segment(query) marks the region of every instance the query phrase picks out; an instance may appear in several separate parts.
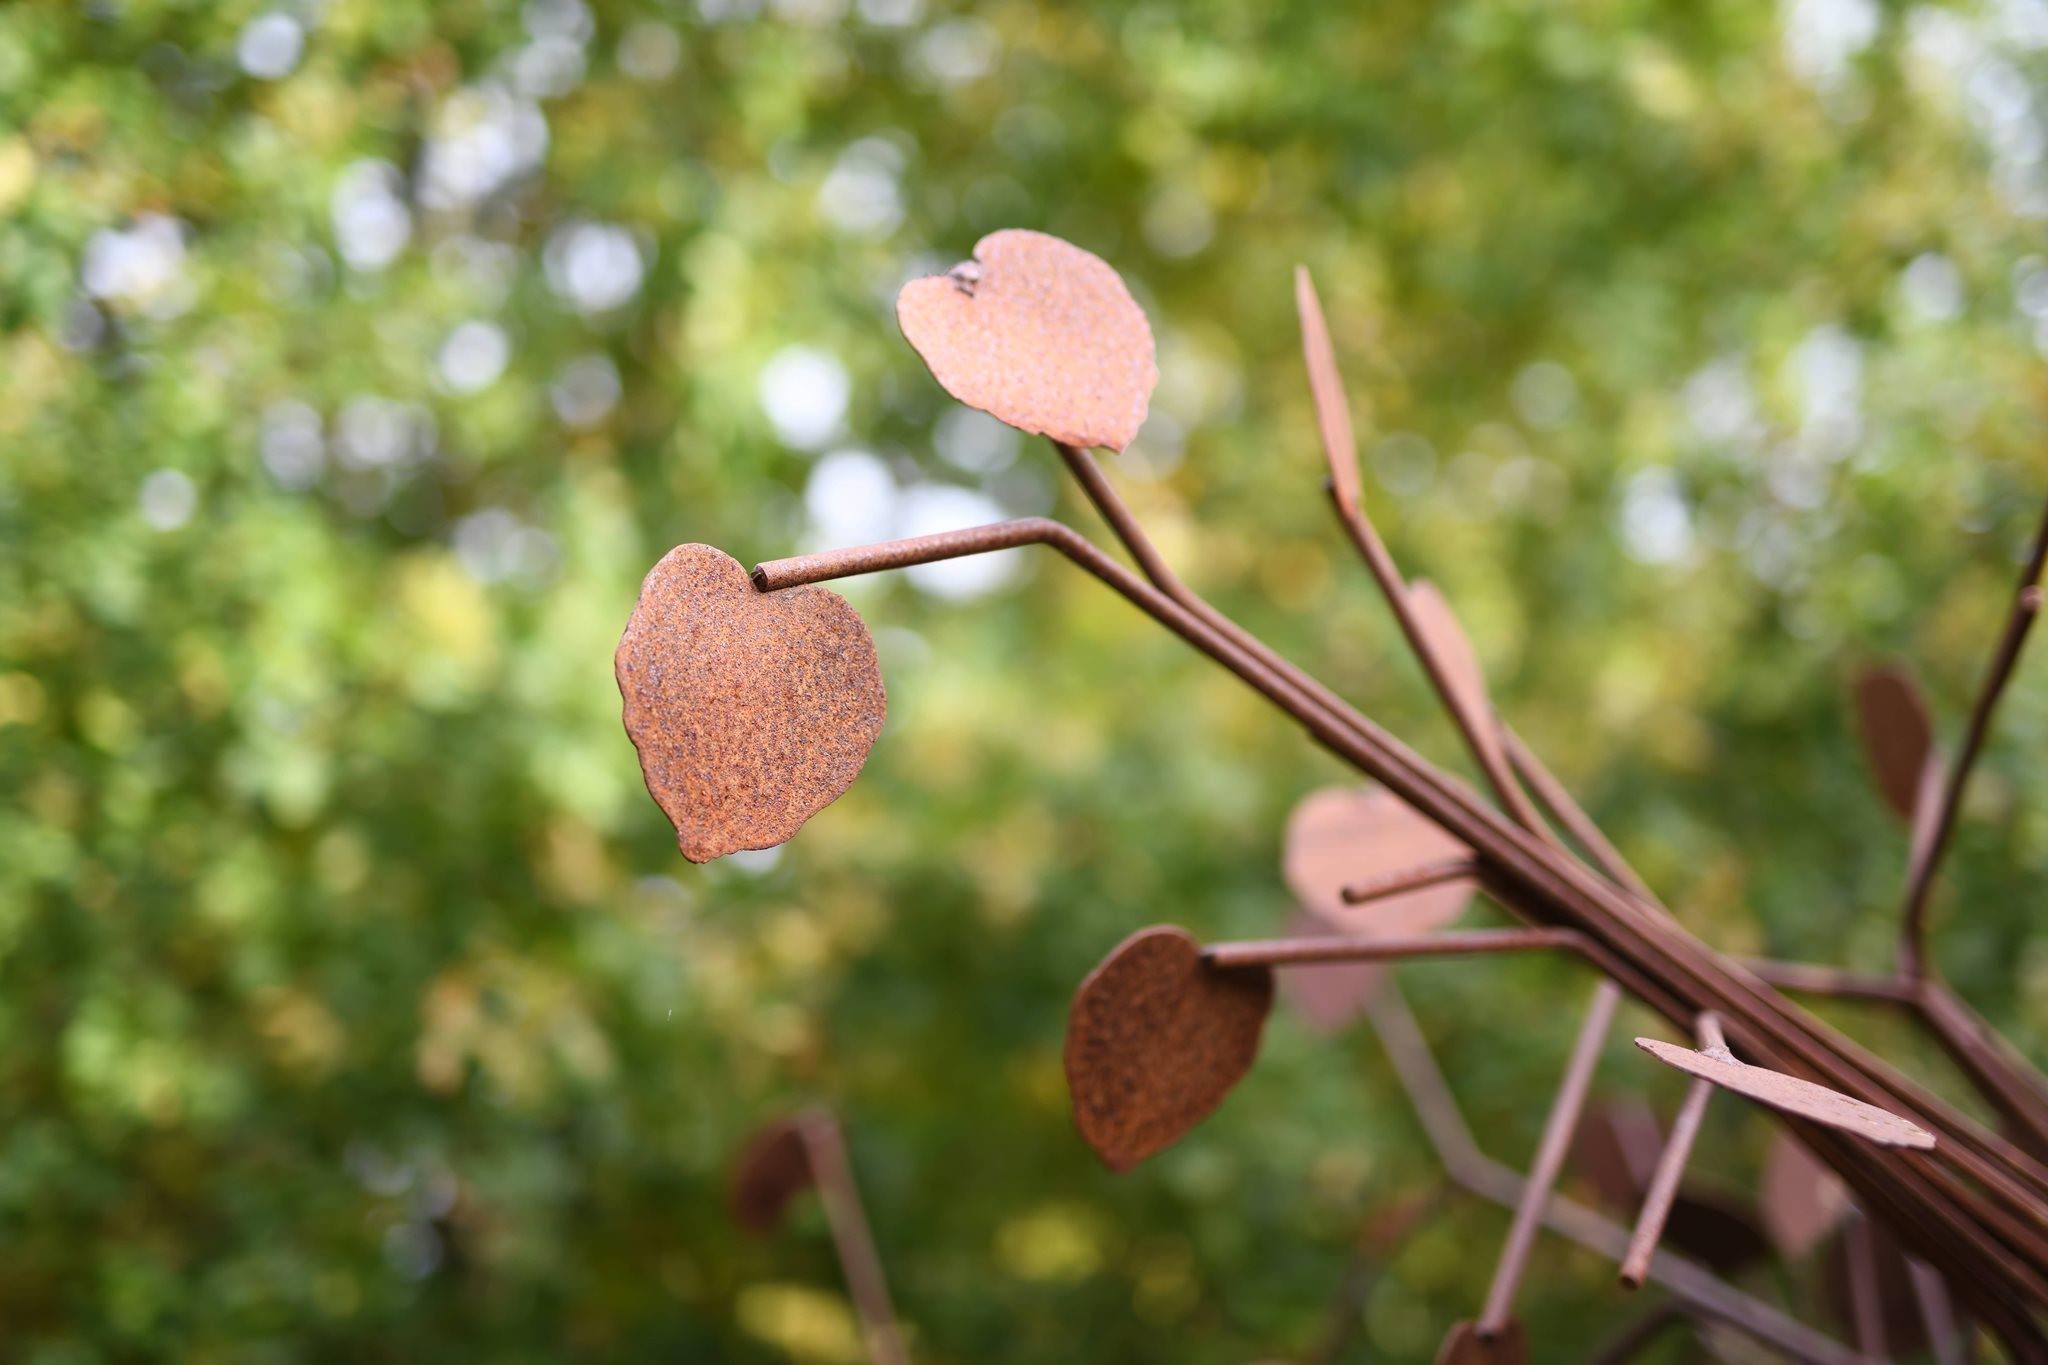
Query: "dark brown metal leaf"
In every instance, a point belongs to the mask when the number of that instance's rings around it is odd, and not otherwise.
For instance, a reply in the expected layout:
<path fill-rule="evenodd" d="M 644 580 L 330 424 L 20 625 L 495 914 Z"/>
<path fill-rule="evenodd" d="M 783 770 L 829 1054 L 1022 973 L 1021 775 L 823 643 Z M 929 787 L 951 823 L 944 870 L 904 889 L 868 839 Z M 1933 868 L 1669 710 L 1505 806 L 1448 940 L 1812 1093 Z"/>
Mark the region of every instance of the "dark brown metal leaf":
<path fill-rule="evenodd" d="M 1012 426 L 1076 447 L 1125 448 L 1143 423 L 1158 375 L 1150 325 L 1116 272 L 1099 257 L 1049 234 L 1013 229 L 991 233 L 975 245 L 974 258 L 945 274 L 916 279 L 904 286 L 897 300 L 898 325 L 941 385 L 955 398 Z"/>
<path fill-rule="evenodd" d="M 1716 1190 L 1683 1188 L 1676 1197 L 1666 1223 L 1663 1240 L 1667 1245 L 1719 1274 L 1731 1274 L 1764 1260 L 1772 1248 L 1754 1213 L 1744 1201 Z"/>
<path fill-rule="evenodd" d="M 1637 1037 L 1635 1044 L 1666 1064 L 1768 1106 L 1848 1132 L 1881 1146 L 1931 1149 L 1937 1144 L 1934 1135 L 1901 1116 L 1808 1081 L 1766 1068 L 1745 1064 L 1724 1052 L 1702 1052 L 1654 1039 Z"/>
<path fill-rule="evenodd" d="M 1312 1030 L 1325 1035 L 1337 1033 L 1356 1019 L 1384 978 L 1385 967 L 1369 963 L 1334 963 L 1281 968 L 1274 969 L 1279 992 Z M 1332 926 L 1318 917 L 1301 910 L 1291 917 L 1284 932 L 1289 937 L 1311 938 L 1336 936 Z"/>
<path fill-rule="evenodd" d="M 1850 1207 L 1846 1189 L 1833 1171 L 1814 1158 L 1798 1140 L 1785 1133 L 1776 1134 L 1766 1157 L 1762 1183 L 1762 1211 L 1765 1225 L 1775 1246 L 1787 1259 L 1802 1259 L 1838 1225 Z"/>
<path fill-rule="evenodd" d="M 711 546 L 690 543 L 671 550 L 648 574 L 614 660 L 627 731 L 638 752 L 646 786 L 676 829 L 681 853 L 693 862 L 781 843 L 848 788 L 860 771 L 885 719 L 886 697 L 871 638 L 857 613 L 838 595 L 816 585 L 758 593 L 740 564 Z"/>
<path fill-rule="evenodd" d="M 1343 903 L 1343 887 L 1422 864 L 1470 853 L 1465 846 L 1383 788 L 1332 788 L 1314 791 L 1297 805 L 1287 825 L 1282 874 L 1300 906 L 1332 927 L 1351 935 L 1388 936 L 1430 932 L 1458 918 L 1476 885 L 1469 880 L 1446 883 L 1356 906 Z"/>
<path fill-rule="evenodd" d="M 1216 1108 L 1253 1064 L 1273 994 L 1272 972 L 1264 968 L 1219 970 L 1203 964 L 1196 941 L 1173 926 L 1152 926 L 1125 939 L 1081 984 L 1071 1007 L 1063 1059 L 1081 1135 L 1111 1169 L 1122 1172 L 1173 1143 Z"/>
<path fill-rule="evenodd" d="M 799 1118 L 787 1118 L 764 1125 L 748 1139 L 735 1166 L 729 1190 L 729 1203 L 735 1222 L 755 1235 L 769 1233 L 780 1223 L 790 1199 L 813 1185 L 814 1174 Z"/>
<path fill-rule="evenodd" d="M 1645 1101 L 1632 1097 L 1607 1101 L 1588 1109 L 1575 1132 L 1572 1150 L 1573 1164 L 1592 1182 L 1603 1202 L 1612 1207 L 1632 1209 L 1639 1202 L 1654 1169 L 1663 1141 L 1658 1122 Z"/>
<path fill-rule="evenodd" d="M 1509 768 L 1498 723 L 1492 709 L 1482 669 L 1467 634 L 1441 591 L 1429 579 L 1416 579 L 1409 587 L 1408 600 L 1423 634 L 1437 658 L 1442 661 L 1458 709 L 1469 719 L 1470 725 L 1488 755 L 1488 764 L 1495 772 L 1508 772 Z"/>
<path fill-rule="evenodd" d="M 1881 794 L 1900 819 L 1912 822 L 1920 801 L 1925 773 L 1934 760 L 1934 741 L 1929 709 L 1917 682 L 1901 668 L 1887 665 L 1867 668 L 1856 679 L 1854 695 L 1860 735 Z"/>
<path fill-rule="evenodd" d="M 1911 1268 L 1897 1239 L 1879 1222 L 1866 1223 L 1874 1274 L 1877 1323 L 1883 1339 L 1879 1344 L 1883 1360 L 1905 1360 L 1917 1357 L 1928 1347 L 1927 1324 L 1913 1285 Z M 1822 1262 L 1822 1281 L 1829 1312 L 1842 1326 L 1853 1330 L 1856 1319 L 1851 1263 L 1853 1228 L 1832 1240 Z"/>
<path fill-rule="evenodd" d="M 1343 506 L 1356 510 L 1361 506 L 1362 491 L 1353 426 L 1334 350 L 1315 288 L 1305 265 L 1296 267 L 1296 301 L 1308 376 L 1319 429 L 1333 486 Z"/>
<path fill-rule="evenodd" d="M 1510 1319 L 1491 1342 L 1481 1337 L 1475 1323 L 1461 1322 L 1455 1325 L 1444 1341 L 1435 1359 L 1435 1365 L 1527 1365 L 1528 1353 L 1525 1333 L 1519 1320 Z"/>

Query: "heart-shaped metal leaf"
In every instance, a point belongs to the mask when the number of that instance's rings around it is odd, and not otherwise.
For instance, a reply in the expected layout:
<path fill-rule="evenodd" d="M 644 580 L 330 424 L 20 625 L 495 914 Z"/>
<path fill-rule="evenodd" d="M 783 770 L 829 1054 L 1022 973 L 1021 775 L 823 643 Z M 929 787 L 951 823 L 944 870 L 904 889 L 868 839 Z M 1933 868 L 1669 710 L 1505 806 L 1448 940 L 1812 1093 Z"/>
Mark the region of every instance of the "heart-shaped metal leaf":
<path fill-rule="evenodd" d="M 1525 1332 L 1519 1320 L 1509 1319 L 1492 1339 L 1482 1337 L 1473 1322 L 1460 1322 L 1454 1326 L 1443 1342 L 1435 1359 L 1435 1365 L 1527 1365 L 1528 1352 Z"/>
<path fill-rule="evenodd" d="M 1914 679 L 1898 666 L 1879 666 L 1866 669 L 1856 679 L 1854 696 L 1860 736 L 1882 796 L 1902 820 L 1913 821 L 1935 755 L 1932 725 L 1926 700 Z"/>
<path fill-rule="evenodd" d="M 669 552 L 648 574 L 614 660 L 627 731 L 638 752 L 646 786 L 676 829 L 679 848 L 693 862 L 781 843 L 845 790 L 858 774 L 882 726 L 887 703 L 872 641 L 858 614 L 838 595 L 816 585 L 759 593 L 740 564 L 712 546 L 688 543 Z"/>
<path fill-rule="evenodd" d="M 1146 318 L 1115 271 L 1100 258 L 1059 238 L 1033 231 L 1012 229 L 991 233 L 975 245 L 974 258 L 943 275 L 915 279 L 903 287 L 897 300 L 898 325 L 941 385 L 951 396 L 1012 426 L 1076 447 L 1123 450 L 1141 427 L 1158 377 L 1152 334 Z"/>
<path fill-rule="evenodd" d="M 1203 963 L 1197 943 L 1178 927 L 1154 925 L 1127 938 L 1083 980 L 1070 1010 L 1063 1060 L 1081 1136 L 1113 1171 L 1125 1171 L 1173 1143 L 1214 1110 L 1254 1063 L 1273 995 L 1272 973 L 1264 968 L 1218 970 Z"/>
<path fill-rule="evenodd" d="M 1303 799 L 1293 810 L 1286 832 L 1282 873 L 1300 907 L 1345 934 L 1392 936 L 1433 931 L 1458 918 L 1476 885 L 1468 878 L 1353 906 L 1343 902 L 1343 888 L 1420 865 L 1469 854 L 1468 848 L 1383 788 L 1323 788 Z"/>
<path fill-rule="evenodd" d="M 764 1125 L 749 1138 L 736 1162 L 729 1190 L 729 1204 L 735 1221 L 743 1228 L 758 1235 L 772 1231 L 780 1222 L 792 1197 L 814 1185 L 814 1173 L 800 1118 L 787 1118 Z"/>
<path fill-rule="evenodd" d="M 1634 1043 L 1664 1063 L 1762 1104 L 1856 1135 L 1880 1146 L 1931 1149 L 1937 1144 L 1934 1135 L 1907 1119 L 1831 1089 L 1769 1068 L 1747 1065 L 1721 1049 L 1703 1052 L 1654 1039 L 1637 1037 Z"/>

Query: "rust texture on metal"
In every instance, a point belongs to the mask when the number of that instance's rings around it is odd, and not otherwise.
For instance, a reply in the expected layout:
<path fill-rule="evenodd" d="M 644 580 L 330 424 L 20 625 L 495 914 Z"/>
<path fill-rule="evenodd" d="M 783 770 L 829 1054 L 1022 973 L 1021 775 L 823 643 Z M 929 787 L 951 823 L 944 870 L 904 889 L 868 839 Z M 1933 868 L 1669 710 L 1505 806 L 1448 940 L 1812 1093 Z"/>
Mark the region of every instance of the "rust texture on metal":
<path fill-rule="evenodd" d="M 1806 1080 L 1767 1068 L 1742 1063 L 1723 1048 L 1706 1053 L 1655 1039 L 1637 1037 L 1635 1045 L 1670 1066 L 1772 1108 L 1855 1135 L 1880 1146 L 1932 1150 L 1937 1143 L 1934 1135 L 1906 1118 Z"/>
<path fill-rule="evenodd" d="M 1632 1239 L 1619 1271 L 1619 1281 L 1626 1289 L 1640 1289 L 1679 1195 L 1679 1189 L 1713 1089 L 1708 1081 L 1695 1080 L 1688 1090 L 1646 1186 Z M 1725 1040 L 1716 1015 L 1704 1012 L 1696 1023 L 1696 1032 L 1703 1049 L 1725 1051 Z"/>
<path fill-rule="evenodd" d="M 680 851 L 693 862 L 781 843 L 846 790 L 859 773 L 883 724 L 887 701 L 872 642 L 860 617 L 840 596 L 822 587 L 770 594 L 757 593 L 741 565 L 714 547 L 688 543 L 669 552 L 647 576 L 614 660 L 626 728 L 637 751 L 647 788 L 675 828 Z"/>
<path fill-rule="evenodd" d="M 1205 964 L 1196 941 L 1178 927 L 1154 926 L 1126 938 L 1080 985 L 1070 1011 L 1063 1058 L 1077 1125 L 1084 1139 L 1110 1169 L 1124 1172 L 1175 1142 L 1216 1108 L 1254 1063 L 1273 996 L 1272 972 L 1263 968 L 1224 970 Z"/>
<path fill-rule="evenodd" d="M 942 275 L 919 278 L 905 285 L 897 300 L 897 317 L 904 335 L 945 390 L 959 401 L 1013 426 L 1079 448 L 1125 449 L 1142 425 L 1158 375 L 1150 324 L 1117 273 L 1099 257 L 1056 237 L 1023 229 L 992 232 L 975 245 L 973 259 Z"/>
<path fill-rule="evenodd" d="M 1925 1306 L 1916 1291 L 1911 1264 L 1896 1239 L 1866 1218 L 1851 1215 L 1842 1235 L 1834 1239 L 1823 1259 L 1821 1274 L 1824 1297 L 1833 1318 L 1848 1329 L 1872 1359 L 1907 1360 L 1919 1356 L 1930 1344 Z"/>
<path fill-rule="evenodd" d="M 1529 1357 L 1525 1330 L 1519 1320 L 1508 1319 L 1490 1334 L 1483 1334 L 1473 1322 L 1460 1322 L 1454 1326 L 1443 1342 L 1435 1359 L 1435 1365 L 1527 1365 Z"/>
<path fill-rule="evenodd" d="M 734 1168 L 729 1189 L 729 1205 L 735 1221 L 750 1233 L 765 1234 L 778 1227 L 793 1196 L 813 1186 L 814 1174 L 807 1144 L 799 1118 L 787 1118 L 768 1123 L 754 1132 L 742 1148 Z"/>
<path fill-rule="evenodd" d="M 1420 866 L 1472 859 L 1470 850 L 1382 788 L 1333 787 L 1314 791 L 1295 806 L 1285 833 L 1282 872 L 1288 888 L 1301 908 L 1348 934 L 1388 936 L 1428 932 L 1451 922 L 1463 912 L 1477 885 L 1468 875 L 1356 906 L 1345 899 L 1346 888 L 1380 877 L 1397 876 Z"/>
<path fill-rule="evenodd" d="M 1887 804 L 1902 820 L 1913 821 L 1929 769 L 1935 762 L 1933 727 L 1925 698 L 1914 679 L 1902 667 L 1887 665 L 1868 668 L 1859 673 L 1854 688 L 1855 709 L 1861 740 L 1877 785 Z"/>
<path fill-rule="evenodd" d="M 1384 978 L 1384 968 L 1368 962 L 1278 968 L 1275 972 L 1276 985 L 1281 997 L 1314 1033 L 1333 1035 L 1354 1022 Z M 1290 939 L 1334 938 L 1337 932 L 1327 924 L 1302 910 L 1292 914 L 1284 930 Z"/>
<path fill-rule="evenodd" d="M 1204 961 L 1221 968 L 1297 966 L 1390 961 L 1411 958 L 1458 956 L 1538 950 L 1581 950 L 1586 944 L 1583 936 L 1571 930 L 1539 927 L 1459 931 L 1393 936 L 1374 936 L 1326 933 L 1296 938 L 1236 941 L 1214 944 L 1201 949 Z"/>
<path fill-rule="evenodd" d="M 1509 765 L 1498 722 L 1493 713 L 1483 673 L 1471 641 L 1441 590 L 1429 579 L 1417 579 L 1410 584 L 1407 596 L 1425 638 L 1444 669 L 1452 704 L 1464 717 L 1482 750 L 1480 761 L 1487 772 L 1507 772 Z"/>
<path fill-rule="evenodd" d="M 1780 1133 L 1775 1136 L 1766 1155 L 1762 1178 L 1762 1212 L 1767 1232 L 1781 1256 L 1795 1260 L 1804 1258 L 1838 1226 L 1849 1209 L 1847 1193 L 1838 1177 L 1790 1134 Z"/>
<path fill-rule="evenodd" d="M 1603 1203 L 1619 1209 L 1636 1210 L 1650 1185 L 1664 1141 L 1656 1117 L 1642 1098 L 1622 1095 L 1590 1108 L 1581 1122 L 1572 1153 L 1573 1166 L 1590 1181 Z M 1720 1274 L 1734 1273 L 1764 1258 L 1771 1246 L 1750 1202 L 1728 1191 L 1684 1183 L 1678 1188 L 1664 1224 L 1662 1243 Z"/>

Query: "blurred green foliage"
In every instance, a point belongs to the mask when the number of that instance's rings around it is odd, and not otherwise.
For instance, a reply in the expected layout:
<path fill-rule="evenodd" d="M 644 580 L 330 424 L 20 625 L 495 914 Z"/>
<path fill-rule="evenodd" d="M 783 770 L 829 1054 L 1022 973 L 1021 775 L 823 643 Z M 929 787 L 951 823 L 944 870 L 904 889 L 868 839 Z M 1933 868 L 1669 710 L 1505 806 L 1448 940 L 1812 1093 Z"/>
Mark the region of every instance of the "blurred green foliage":
<path fill-rule="evenodd" d="M 892 712 L 864 779 L 777 855 L 690 868 L 639 783 L 609 668 L 640 575 L 674 542 L 709 540 L 747 562 L 838 539 L 1054 509 L 1095 531 L 1046 451 L 954 414 L 893 329 L 893 290 L 1002 225 L 1053 230 L 1115 263 L 1153 317 L 1164 371 L 1151 425 L 1111 470 L 1192 582 L 1436 758 L 1459 755 L 1327 515 L 1291 312 L 1291 264 L 1314 269 L 1348 367 L 1376 513 L 1404 567 L 1439 581 L 1467 619 L 1508 713 L 1703 936 L 1730 949 L 1884 966 L 1904 850 L 1854 752 L 1841 698 L 1858 659 L 1900 653 L 1926 678 L 1953 743 L 2043 489 L 2041 4 L 1952 9 L 1864 0 L 1113 4 L 560 0 L 19 1 L 0 9 L 0 1123 L 0 1316 L 9 1359 L 850 1360 L 855 1344 L 816 1209 L 771 1242 L 737 1238 L 722 1208 L 725 1162 L 751 1125 L 813 1098 L 840 1109 L 917 1356 L 932 1361 L 1236 1361 L 1310 1351 L 1362 1220 L 1438 1178 L 1374 1046 L 1275 1022 L 1260 1067 L 1211 1123 L 1136 1175 L 1108 1177 L 1072 1136 L 1057 1056 L 1070 988 L 1128 930 L 1166 920 L 1209 934 L 1266 932 L 1287 912 L 1274 864 L 1289 805 L 1339 770 L 1241 689 L 1077 575 L 1027 555 L 996 579 L 848 584 L 882 648 Z M 2048 742 L 2048 682 L 2030 668 L 2008 701 L 1938 906 L 1940 958 L 1961 989 L 2033 1056 L 2048 1050 L 2048 963 L 2030 927 L 2048 866 L 2048 795 L 2027 760 Z M 1408 988 L 1492 1152 L 1524 1158 L 1584 991 L 1572 967 L 1411 967 Z M 1504 1216 L 1453 1197 L 1381 1277 L 1357 1324 L 1356 1358 L 1420 1362 L 1482 1292 Z M 1542 1360 L 1579 1360 L 1620 1314 L 1609 1268 L 1564 1248 L 1540 1256 L 1524 1304 Z M 1704 1164 L 1730 1184 L 1752 1180 L 1767 1125 L 1721 1105 Z M 1599 1082 L 1672 1102 L 1678 1086 L 1626 1048 L 1627 1016 Z M 1899 1027 L 1859 1013 L 1857 1033 L 1950 1081 Z M 1805 1300 L 1806 1269 L 1762 1287 Z"/>

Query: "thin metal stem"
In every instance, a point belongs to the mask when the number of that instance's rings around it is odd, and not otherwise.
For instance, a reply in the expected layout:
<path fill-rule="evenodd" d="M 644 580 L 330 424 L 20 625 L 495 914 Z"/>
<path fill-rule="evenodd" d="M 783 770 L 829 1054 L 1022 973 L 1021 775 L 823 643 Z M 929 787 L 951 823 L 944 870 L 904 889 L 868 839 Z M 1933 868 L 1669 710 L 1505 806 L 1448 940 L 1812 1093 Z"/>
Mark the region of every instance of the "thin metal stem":
<path fill-rule="evenodd" d="M 1913 984 L 1897 978 L 1857 972 L 1824 964 L 1800 963 L 1766 959 L 1742 959 L 1744 967 L 1760 979 L 1781 990 L 1839 998 L 1869 1000 L 1898 1005 L 1914 1005 L 1918 993 Z"/>
<path fill-rule="evenodd" d="M 1696 1079 L 1690 1084 L 1646 1190 L 1631 1241 L 1619 1273 L 1620 1284 L 1631 1291 L 1641 1287 L 1662 1235 L 1714 1087 L 1708 1082 Z M 1701 1049 L 1726 1048 L 1725 1039 L 1718 1018 L 1711 1011 L 1700 1015 L 1696 1030 Z"/>
<path fill-rule="evenodd" d="M 2039 584 L 2048 555 L 2048 507 L 2044 507 L 2043 516 L 2020 576 L 2018 588 L 1991 665 L 1981 685 L 1966 729 L 1965 740 L 1951 767 L 1941 795 L 1941 804 L 1931 838 L 1915 848 L 1916 857 L 1909 869 L 1898 961 L 1903 974 L 1917 979 L 1929 973 L 1925 949 L 1927 903 L 1931 887 L 1949 843 L 1962 794 L 1988 734 L 1996 706 L 2011 677 L 2044 600 Z"/>
<path fill-rule="evenodd" d="M 1483 1339 L 1491 1339 L 1503 1330 L 1512 1314 L 1514 1298 L 1527 1266 L 1543 1211 L 1568 1152 L 1602 1047 L 1620 999 L 1620 988 L 1611 980 L 1602 980 L 1596 989 L 1555 1096 L 1476 1328 Z"/>
<path fill-rule="evenodd" d="M 804 1114 L 799 1125 L 848 1288 L 862 1324 L 864 1338 L 875 1365 L 907 1365 L 907 1357 L 892 1306 L 880 1260 L 852 1173 L 839 1125 L 829 1113 L 819 1110 Z"/>
<path fill-rule="evenodd" d="M 1202 948 L 1204 962 L 1219 969 L 1392 961 L 1424 957 L 1465 956 L 1496 953 L 1559 949 L 1587 952 L 1586 936 L 1569 929 L 1545 928 L 1455 931 L 1376 938 L 1331 936 L 1226 942 Z"/>
<path fill-rule="evenodd" d="M 1469 855 L 1460 855 L 1429 862 L 1343 887 L 1339 897 L 1346 905 L 1357 906 L 1475 876 L 1479 869 L 1478 861 Z"/>

